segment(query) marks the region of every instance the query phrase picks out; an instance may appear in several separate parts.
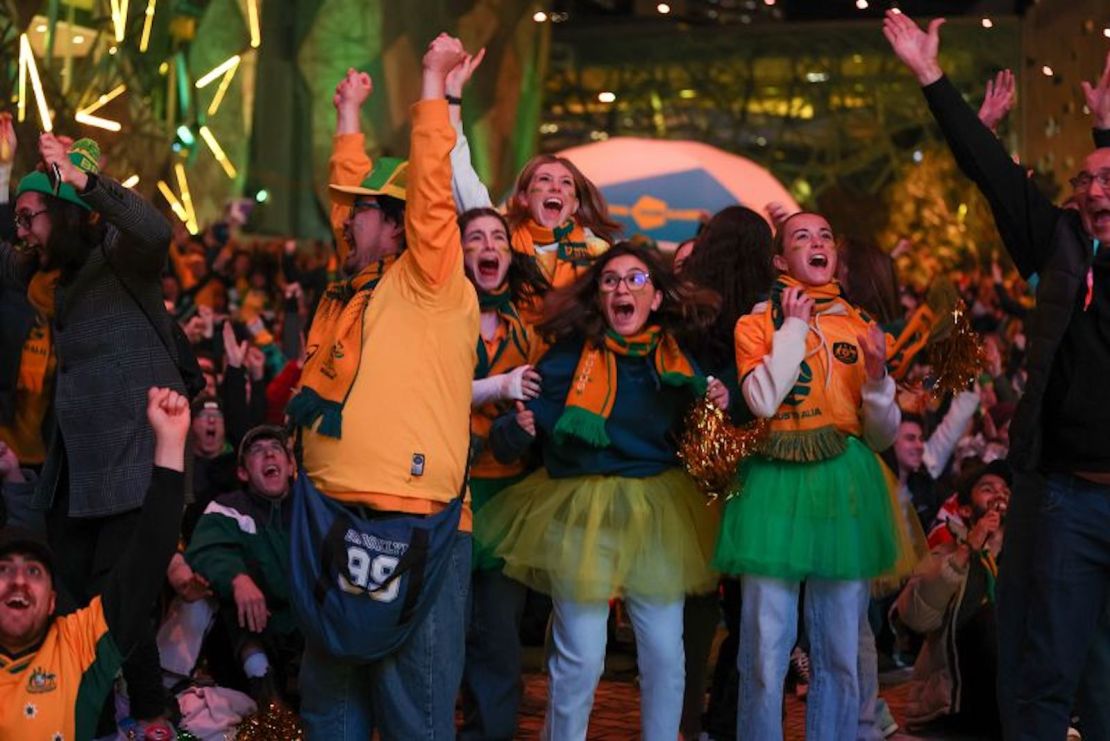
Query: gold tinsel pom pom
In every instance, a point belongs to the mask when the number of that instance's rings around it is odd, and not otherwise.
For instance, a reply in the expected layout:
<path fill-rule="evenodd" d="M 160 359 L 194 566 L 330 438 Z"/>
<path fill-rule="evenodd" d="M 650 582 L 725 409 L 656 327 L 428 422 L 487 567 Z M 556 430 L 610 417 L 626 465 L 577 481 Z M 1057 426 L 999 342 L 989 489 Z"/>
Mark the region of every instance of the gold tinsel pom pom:
<path fill-rule="evenodd" d="M 729 497 L 734 491 L 738 467 L 743 459 L 757 452 L 765 440 L 769 427 L 768 420 L 758 419 L 742 427 L 736 427 L 729 421 L 726 414 L 705 397 L 692 407 L 685 420 L 685 429 L 680 442 L 678 454 L 686 470 L 694 480 L 700 491 L 713 501 L 723 495 Z"/>
<path fill-rule="evenodd" d="M 961 300 L 952 311 L 952 329 L 944 339 L 931 345 L 928 351 L 928 361 L 934 371 L 935 383 L 931 393 L 938 397 L 965 390 L 974 382 L 985 365 L 985 356 L 981 339 L 972 329 L 965 306 Z"/>
<path fill-rule="evenodd" d="M 298 717 L 288 708 L 278 703 L 271 703 L 263 712 L 255 713 L 244 720 L 239 726 L 236 736 L 236 741 L 303 741 L 305 736 Z"/>

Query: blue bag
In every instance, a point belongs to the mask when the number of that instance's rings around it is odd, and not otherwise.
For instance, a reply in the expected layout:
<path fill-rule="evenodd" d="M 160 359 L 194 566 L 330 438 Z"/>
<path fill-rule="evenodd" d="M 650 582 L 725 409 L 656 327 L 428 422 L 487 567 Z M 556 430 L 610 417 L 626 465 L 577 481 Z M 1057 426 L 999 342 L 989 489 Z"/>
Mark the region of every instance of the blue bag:
<path fill-rule="evenodd" d="M 318 491 L 302 471 L 294 485 L 291 530 L 290 591 L 293 608 L 306 639 L 331 656 L 351 662 L 371 662 L 396 651 L 425 616 L 438 593 L 457 536 L 462 506 L 462 492 L 437 514 L 422 516 L 398 514 L 367 519 Z"/>

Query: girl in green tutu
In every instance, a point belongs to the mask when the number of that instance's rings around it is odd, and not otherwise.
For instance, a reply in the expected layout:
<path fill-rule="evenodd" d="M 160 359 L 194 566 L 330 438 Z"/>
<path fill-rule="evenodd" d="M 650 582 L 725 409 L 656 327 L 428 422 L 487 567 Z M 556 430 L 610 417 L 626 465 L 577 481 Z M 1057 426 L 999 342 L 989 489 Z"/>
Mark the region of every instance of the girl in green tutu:
<path fill-rule="evenodd" d="M 804 617 L 810 642 L 813 677 L 807 702 L 807 739 L 843 739 L 856 737 L 859 708 L 857 672 L 859 621 L 868 597 L 868 580 L 889 571 L 899 555 L 887 485 L 875 452 L 892 444 L 900 417 L 895 401 L 895 383 L 885 372 L 886 336 L 845 299 L 836 280 L 837 252 L 832 230 L 823 216 L 803 212 L 786 219 L 776 235 L 774 265 L 781 274 L 772 288 L 771 299 L 740 319 L 736 328 L 737 362 L 744 399 L 754 414 L 771 420 L 771 431 L 762 454 L 745 460 L 740 469 L 741 490 L 727 504 L 714 563 L 723 572 L 741 575 L 743 599 L 738 663 L 741 680 L 737 737 L 771 741 L 782 738 L 782 691 L 791 649 L 795 643 L 799 592 L 805 583 Z"/>
<path fill-rule="evenodd" d="M 475 525 L 475 539 L 505 560 L 505 574 L 553 597 L 553 650 L 547 662 L 550 680 L 545 739 L 585 739 L 594 692 L 603 669 L 610 598 L 623 597 L 635 631 L 641 682 L 642 736 L 650 741 L 674 741 L 678 736 L 684 689 L 683 608 L 685 594 L 705 592 L 717 579 L 708 565 L 720 519 L 678 464 L 674 434 L 686 410 L 702 393 L 727 408 L 728 392 L 719 381 L 706 382 L 675 338 L 677 328 L 704 329 L 716 313 L 717 295 L 677 282 L 655 251 L 620 242 L 608 251 L 573 285 L 548 296 L 544 309 L 549 319 L 539 328 L 556 342 L 536 366 L 543 380 L 539 398 L 517 404 L 517 412 L 499 417 L 490 433 L 490 445 L 499 461 L 513 460 L 537 442 L 544 467 L 487 503 Z"/>

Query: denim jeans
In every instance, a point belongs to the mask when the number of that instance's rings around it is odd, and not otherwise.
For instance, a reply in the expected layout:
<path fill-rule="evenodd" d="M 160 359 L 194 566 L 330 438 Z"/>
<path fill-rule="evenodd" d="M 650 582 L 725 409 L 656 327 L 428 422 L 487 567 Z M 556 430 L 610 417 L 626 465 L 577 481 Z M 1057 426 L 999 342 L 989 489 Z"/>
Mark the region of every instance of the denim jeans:
<path fill-rule="evenodd" d="M 999 658 L 997 692 L 1004 737 L 1008 739 L 1017 739 L 1017 708 L 1018 676 L 1023 648 L 1029 604 L 1028 583 L 1032 568 L 1040 505 L 1046 486 L 1045 478 L 1037 473 L 1014 470 L 1011 498 L 1005 521 L 1005 537 L 999 559 L 999 571 L 996 593 L 997 624 L 999 640 L 998 652 Z"/>
<path fill-rule="evenodd" d="M 1110 571 L 1110 486 L 1095 484 L 1067 474 L 1038 475 L 1018 473 L 1015 485 L 1000 562 L 999 603 L 999 704 L 1007 740 L 1064 738 L 1081 676 L 1108 596 L 1107 584 Z"/>
<path fill-rule="evenodd" d="M 585 739 L 595 691 L 604 667 L 609 607 L 607 603 L 579 603 L 555 599 L 553 603 L 552 650 L 548 659 L 549 699 L 543 738 L 549 741 L 579 741 Z M 674 741 L 678 736 L 684 689 L 683 618 L 684 600 L 662 603 L 649 602 L 626 596 L 624 601 L 633 624 L 636 644 L 641 694 L 641 736 L 646 741 Z"/>
<path fill-rule="evenodd" d="M 861 613 L 859 628 L 858 669 L 860 700 L 857 741 L 881 741 L 884 737 L 882 731 L 878 726 L 879 702 L 878 659 L 874 633 L 866 607 Z"/>
<path fill-rule="evenodd" d="M 454 712 L 464 661 L 466 611 L 470 580 L 471 536 L 467 533 L 458 533 L 439 592 L 425 619 L 413 631 L 399 651 L 383 659 L 367 664 L 353 664 L 338 660 L 311 646 L 306 647 L 300 677 L 302 700 L 301 714 L 308 741 L 367 741 L 376 730 L 383 741 L 449 740 L 455 737 Z"/>
<path fill-rule="evenodd" d="M 861 618 L 868 596 L 868 584 L 863 581 L 841 581 L 810 579 L 805 583 L 804 619 L 810 647 L 811 676 L 806 715 L 807 739 L 852 739 L 857 735 L 860 704 L 858 672 L 858 644 Z M 780 741 L 783 737 L 783 688 L 791 650 L 796 640 L 800 583 L 745 574 L 742 578 L 743 598 L 738 665 L 740 684 L 737 738 L 755 741 Z"/>
<path fill-rule="evenodd" d="M 467 631 L 465 666 L 462 681 L 462 691 L 464 723 L 459 735 L 462 740 L 510 741 L 515 735 L 518 710 L 522 694 L 520 627 L 527 591 L 524 585 L 506 576 L 499 570 L 480 570 L 472 573 L 470 621 Z"/>
<path fill-rule="evenodd" d="M 1107 682 L 1110 677 L 1110 599 L 1104 606 L 1094 640 L 1090 649 L 1080 686 L 1077 702 L 1080 729 L 1084 738 L 1097 739 L 1110 739 L 1110 700 L 1107 696 Z"/>

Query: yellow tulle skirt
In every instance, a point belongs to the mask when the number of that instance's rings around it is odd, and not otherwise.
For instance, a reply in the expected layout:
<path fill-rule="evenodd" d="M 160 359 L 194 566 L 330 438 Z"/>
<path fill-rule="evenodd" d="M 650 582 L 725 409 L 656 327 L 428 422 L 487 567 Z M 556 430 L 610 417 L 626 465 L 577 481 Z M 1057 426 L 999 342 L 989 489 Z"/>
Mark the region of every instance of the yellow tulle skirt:
<path fill-rule="evenodd" d="M 911 575 L 918 563 L 928 552 L 927 539 L 916 512 L 902 500 L 899 494 L 900 484 L 898 480 L 886 465 L 881 465 L 887 492 L 893 514 L 897 560 L 890 570 L 872 582 L 871 589 L 873 597 L 882 597 L 898 592 L 907 578 Z"/>
<path fill-rule="evenodd" d="M 571 602 L 599 602 L 626 595 L 661 602 L 710 591 L 716 586 L 717 576 L 709 567 L 719 527 L 720 510 L 698 492 L 692 480 L 680 469 L 645 478 L 594 476 L 552 479 L 542 469 L 504 491 L 486 505 L 475 524 L 474 537 L 483 548 L 490 548 L 505 562 L 504 573 L 534 589 Z"/>

